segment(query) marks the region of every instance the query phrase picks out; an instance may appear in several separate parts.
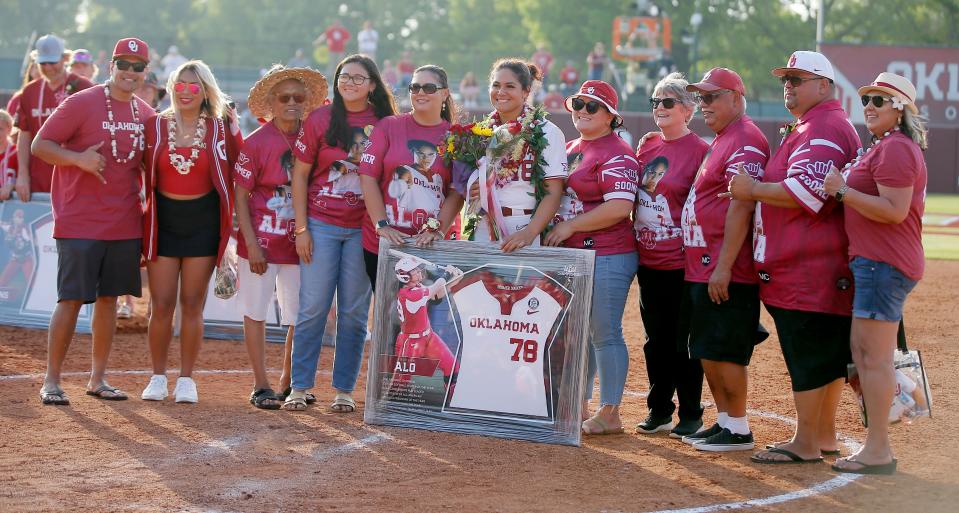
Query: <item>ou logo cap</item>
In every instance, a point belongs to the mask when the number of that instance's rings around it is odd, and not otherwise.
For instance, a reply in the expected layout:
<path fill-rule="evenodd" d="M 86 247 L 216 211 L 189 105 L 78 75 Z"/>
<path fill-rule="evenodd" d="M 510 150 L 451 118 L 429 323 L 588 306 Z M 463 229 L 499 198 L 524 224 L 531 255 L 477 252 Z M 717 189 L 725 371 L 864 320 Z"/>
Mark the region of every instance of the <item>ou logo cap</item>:
<path fill-rule="evenodd" d="M 136 41 L 134 40 L 129 40 L 128 43 L 128 47 L 132 52 L 136 53 L 138 49 L 138 45 Z"/>
<path fill-rule="evenodd" d="M 120 39 L 115 46 L 112 58 L 115 59 L 119 57 L 137 57 L 145 62 L 149 62 L 149 48 L 147 44 L 138 38 L 129 37 Z"/>

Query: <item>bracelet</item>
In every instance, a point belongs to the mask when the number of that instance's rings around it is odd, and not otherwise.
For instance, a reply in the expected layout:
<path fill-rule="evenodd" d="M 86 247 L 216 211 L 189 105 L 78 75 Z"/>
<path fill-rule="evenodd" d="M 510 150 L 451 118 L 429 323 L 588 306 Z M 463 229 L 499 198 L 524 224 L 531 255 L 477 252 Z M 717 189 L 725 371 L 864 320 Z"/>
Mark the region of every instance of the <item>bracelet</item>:
<path fill-rule="evenodd" d="M 299 235 L 307 231 L 307 226 L 303 225 L 305 226 L 300 226 L 294 229 L 294 235 Z"/>
<path fill-rule="evenodd" d="M 835 199 L 836 197 L 837 202 L 842 202 L 849 189 L 848 185 L 847 184 L 843 184 L 837 191 L 835 194 Z"/>

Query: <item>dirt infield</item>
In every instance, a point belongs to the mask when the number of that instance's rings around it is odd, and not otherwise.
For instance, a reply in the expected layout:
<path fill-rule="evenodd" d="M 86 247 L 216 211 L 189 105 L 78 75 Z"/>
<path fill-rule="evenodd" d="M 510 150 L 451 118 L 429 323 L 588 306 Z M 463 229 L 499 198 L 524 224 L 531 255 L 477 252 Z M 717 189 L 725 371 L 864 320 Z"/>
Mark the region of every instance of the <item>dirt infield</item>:
<path fill-rule="evenodd" d="M 98 401 L 83 394 L 90 353 L 89 336 L 77 336 L 69 353 L 65 388 L 73 403 L 70 407 L 41 407 L 37 396 L 46 359 L 46 333 L 0 326 L 0 512 L 39 511 L 518 511 L 568 512 L 678 510 L 701 513 L 745 507 L 761 511 L 817 512 L 826 511 L 952 512 L 959 503 L 959 475 L 954 471 L 959 452 L 952 430 L 957 424 L 957 376 L 947 362 L 957 362 L 959 262 L 934 261 L 907 304 L 906 323 L 912 345 L 922 350 L 932 384 L 935 417 L 891 430 L 901 472 L 894 476 L 853 479 L 830 472 L 828 465 L 760 466 L 748 462 L 749 453 L 703 454 L 667 437 L 631 434 L 585 439 L 581 449 L 469 436 L 363 425 L 361 411 L 343 416 L 326 412 L 325 401 L 333 396 L 329 383 L 331 353 L 327 347 L 322 356 L 318 406 L 303 413 L 259 411 L 247 403 L 252 381 L 242 344 L 207 340 L 199 359 L 199 404 Z M 759 347 L 751 367 L 750 404 L 757 445 L 789 437 L 794 414 L 786 370 L 774 337 Z M 121 324 L 111 359 L 111 382 L 137 398 L 149 376 L 149 364 L 142 318 Z M 631 426 L 644 418 L 646 381 L 641 344 L 642 330 L 634 287 L 625 320 L 632 364 L 623 407 L 624 419 Z M 849 391 L 844 393 L 840 429 L 852 445 L 864 435 Z M 278 366 L 281 347 L 269 346 L 268 361 Z"/>

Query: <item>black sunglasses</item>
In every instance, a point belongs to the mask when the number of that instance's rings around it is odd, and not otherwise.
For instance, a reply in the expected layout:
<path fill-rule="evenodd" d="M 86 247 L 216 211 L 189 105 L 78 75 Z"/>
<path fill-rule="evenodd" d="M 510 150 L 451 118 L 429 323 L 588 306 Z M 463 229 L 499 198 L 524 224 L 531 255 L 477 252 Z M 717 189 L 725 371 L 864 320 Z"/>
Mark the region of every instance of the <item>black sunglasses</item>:
<path fill-rule="evenodd" d="M 595 100 L 591 100 L 587 102 L 578 97 L 574 97 L 571 101 L 571 106 L 574 111 L 578 111 L 585 109 L 588 114 L 595 114 L 603 104 Z"/>
<path fill-rule="evenodd" d="M 660 104 L 666 109 L 671 109 L 677 104 L 678 100 L 671 98 L 660 98 L 650 97 L 649 102 L 652 109 L 656 109 Z"/>
<path fill-rule="evenodd" d="M 141 62 L 134 62 L 121 59 L 114 60 L 116 66 L 119 70 L 126 71 L 130 70 L 132 68 L 133 71 L 139 73 L 144 71 L 147 67 L 147 63 Z"/>
<path fill-rule="evenodd" d="M 812 77 L 804 78 L 796 76 L 784 75 L 779 78 L 781 83 L 784 87 L 787 82 L 794 88 L 801 86 L 804 82 L 808 81 L 817 80 L 823 79 L 825 77 Z"/>
<path fill-rule="evenodd" d="M 887 101 L 891 102 L 893 100 L 890 98 L 878 95 L 861 95 L 861 101 L 864 108 L 871 102 L 877 108 L 881 108 Z"/>
<path fill-rule="evenodd" d="M 696 96 L 697 102 L 707 106 L 711 104 L 716 98 L 724 94 L 731 92 L 730 90 L 721 90 L 716 92 L 704 94 L 700 94 Z"/>
<path fill-rule="evenodd" d="M 304 102 L 306 98 L 306 96 L 302 94 L 281 94 L 276 96 L 276 99 L 282 104 L 288 104 L 291 98 L 295 104 L 300 104 Z"/>
<path fill-rule="evenodd" d="M 439 89 L 446 89 L 446 87 L 438 86 L 435 84 L 429 83 L 425 84 L 411 83 L 409 86 L 410 93 L 414 94 L 418 94 L 422 90 L 426 94 L 432 94 L 436 93 Z"/>

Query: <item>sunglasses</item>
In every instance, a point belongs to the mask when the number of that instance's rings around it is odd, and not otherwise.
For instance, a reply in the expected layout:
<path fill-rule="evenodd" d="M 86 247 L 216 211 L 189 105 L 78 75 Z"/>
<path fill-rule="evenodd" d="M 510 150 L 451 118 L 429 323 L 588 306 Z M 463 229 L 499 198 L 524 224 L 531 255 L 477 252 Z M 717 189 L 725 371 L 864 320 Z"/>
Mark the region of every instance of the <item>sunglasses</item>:
<path fill-rule="evenodd" d="M 188 90 L 191 94 L 195 95 L 200 94 L 201 90 L 201 85 L 194 83 L 190 83 L 178 82 L 174 84 L 174 91 L 177 93 L 182 93 Z"/>
<path fill-rule="evenodd" d="M 696 101 L 705 105 L 710 105 L 718 97 L 732 91 L 728 90 L 722 90 L 716 92 L 696 95 Z"/>
<path fill-rule="evenodd" d="M 580 111 L 585 109 L 588 114 L 595 114 L 603 104 L 595 100 L 591 100 L 587 102 L 578 97 L 574 97 L 571 101 L 571 106 L 574 111 Z"/>
<path fill-rule="evenodd" d="M 786 75 L 780 76 L 780 82 L 784 87 L 787 82 L 794 88 L 801 86 L 804 82 L 823 79 L 825 77 L 812 77 L 804 78 L 796 76 Z"/>
<path fill-rule="evenodd" d="M 660 98 L 650 97 L 649 102 L 652 109 L 656 109 L 660 104 L 666 109 L 671 109 L 675 107 L 679 100 L 672 98 Z"/>
<path fill-rule="evenodd" d="M 114 60 L 115 65 L 119 70 L 123 71 L 127 71 L 131 69 L 135 72 L 139 73 L 144 71 L 147 67 L 147 63 L 143 62 L 134 62 L 121 59 Z"/>
<path fill-rule="evenodd" d="M 295 104 L 303 104 L 307 97 L 303 94 L 281 94 L 275 96 L 278 101 L 282 104 L 287 104 L 292 99 Z"/>
<path fill-rule="evenodd" d="M 418 94 L 421 90 L 426 94 L 432 94 L 436 93 L 439 89 L 446 89 L 446 87 L 437 86 L 436 84 L 429 83 L 425 84 L 411 83 L 409 86 L 409 90 L 411 94 Z"/>
<path fill-rule="evenodd" d="M 361 85 L 371 78 L 369 77 L 357 74 L 353 75 L 346 73 L 342 73 L 337 77 L 337 81 L 344 84 L 352 82 L 355 85 Z"/>
<path fill-rule="evenodd" d="M 878 95 L 861 95 L 861 101 L 864 108 L 871 102 L 876 108 L 881 108 L 885 102 L 890 102 L 893 100 L 890 98 Z"/>

